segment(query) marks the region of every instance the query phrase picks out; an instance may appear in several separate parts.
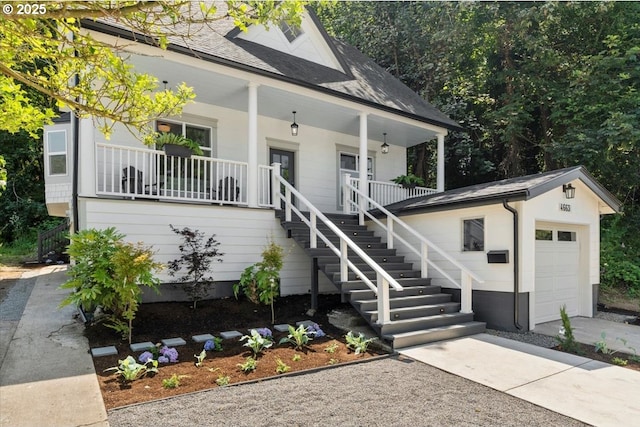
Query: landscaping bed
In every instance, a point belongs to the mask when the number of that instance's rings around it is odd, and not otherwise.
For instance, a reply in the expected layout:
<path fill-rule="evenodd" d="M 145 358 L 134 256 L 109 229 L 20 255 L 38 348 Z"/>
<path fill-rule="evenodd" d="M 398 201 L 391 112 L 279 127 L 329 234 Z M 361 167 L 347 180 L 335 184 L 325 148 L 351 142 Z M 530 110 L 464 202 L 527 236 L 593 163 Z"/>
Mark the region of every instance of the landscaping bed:
<path fill-rule="evenodd" d="M 152 374 L 131 382 L 122 382 L 115 373 L 104 370 L 118 365 L 118 361 L 130 355 L 137 360 L 142 352 L 132 352 L 129 347 L 114 331 L 101 325 L 87 327 L 86 332 L 91 348 L 115 345 L 118 351 L 117 355 L 94 358 L 94 364 L 106 408 L 109 409 L 186 393 L 218 387 L 218 382 L 233 384 L 281 375 L 276 372 L 280 360 L 281 371 L 286 369 L 286 374 L 368 359 L 386 353 L 373 345 L 363 354 L 357 354 L 346 347 L 345 332 L 328 323 L 327 315 L 332 309 L 343 307 L 339 295 L 320 295 L 319 300 L 319 310 L 312 318 L 306 314 L 310 306 L 310 295 L 278 298 L 275 306 L 276 324 L 288 324 L 294 326 L 298 321 L 311 320 L 316 323 L 326 335 L 314 339 L 301 349 L 294 349 L 291 344 L 278 344 L 280 339 L 287 336 L 289 332 L 277 332 L 270 323 L 271 314 L 268 306 L 256 305 L 246 300 L 225 299 L 198 302 L 197 309 L 191 308 L 189 303 L 162 303 L 144 304 L 140 307 L 133 325 L 133 342 L 146 342 L 158 343 L 163 339 L 181 337 L 188 344 L 175 347 L 179 354 L 178 362 L 158 364 L 158 374 Z M 254 353 L 236 338 L 221 341 L 222 351 L 209 350 L 200 367 L 195 367 L 196 356 L 203 350 L 203 343 L 196 343 L 191 339 L 193 335 L 210 334 L 219 337 L 221 332 L 235 330 L 244 335 L 249 334 L 249 329 L 268 327 L 273 332 L 274 344 L 256 357 L 257 369 L 248 373 L 242 372 L 238 366 Z M 174 388 L 163 387 L 163 382 L 174 376 L 180 384 Z"/>

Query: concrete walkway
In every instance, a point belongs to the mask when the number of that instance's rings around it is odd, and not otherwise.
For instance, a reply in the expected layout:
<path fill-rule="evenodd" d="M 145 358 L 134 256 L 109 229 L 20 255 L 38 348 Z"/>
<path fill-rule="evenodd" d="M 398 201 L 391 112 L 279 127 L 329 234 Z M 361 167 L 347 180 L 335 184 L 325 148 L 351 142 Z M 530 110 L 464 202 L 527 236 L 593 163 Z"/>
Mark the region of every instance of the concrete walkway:
<path fill-rule="evenodd" d="M 605 332 L 605 341 L 609 349 L 630 354 L 634 354 L 634 349 L 640 357 L 640 327 L 632 325 L 604 320 L 595 318 L 577 317 L 570 318 L 575 340 L 583 344 L 592 345 L 602 340 L 601 332 Z M 533 332 L 550 336 L 557 336 L 562 325 L 562 321 L 559 320 L 536 325 Z"/>
<path fill-rule="evenodd" d="M 443 370 L 533 403 L 553 411 L 596 426 L 640 426 L 640 407 L 638 399 L 640 395 L 640 372 L 607 364 L 589 359 L 486 334 L 479 335 L 402 350 L 400 353 Z"/>
<path fill-rule="evenodd" d="M 100 392 L 86 338 L 82 335 L 83 324 L 73 319 L 75 308 L 69 307 L 59 310 L 57 306 L 68 292 L 59 290 L 58 286 L 66 280 L 66 266 L 50 266 L 41 270 L 2 362 L 0 369 L 0 426 L 14 427 L 31 426 L 108 426 L 107 416 Z"/>

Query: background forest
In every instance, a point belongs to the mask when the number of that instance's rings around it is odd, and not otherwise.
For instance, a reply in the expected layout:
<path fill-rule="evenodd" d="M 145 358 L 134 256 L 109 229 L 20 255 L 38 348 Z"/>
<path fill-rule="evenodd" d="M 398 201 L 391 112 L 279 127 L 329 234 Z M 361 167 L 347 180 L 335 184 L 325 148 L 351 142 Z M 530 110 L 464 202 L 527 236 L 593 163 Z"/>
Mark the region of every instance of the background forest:
<path fill-rule="evenodd" d="M 624 214 L 603 218 L 602 239 L 602 284 L 620 286 L 632 294 L 640 294 L 640 2 L 585 2 L 571 3 L 539 2 L 332 2 L 312 4 L 330 34 L 355 46 L 462 125 L 466 131 L 450 133 L 446 139 L 446 181 L 448 189 L 484 182 L 581 164 L 624 203 Z M 7 186 L 0 196 L 0 255 L 18 247 L 27 248 L 32 245 L 37 231 L 52 225 L 46 213 L 42 161 L 42 141 L 25 133 L 13 134 L 0 131 L 0 159 L 4 156 Z M 408 152 L 409 167 L 430 184 L 435 183 L 435 144 L 430 140 Z M 0 162 L 0 182 L 3 167 Z"/>

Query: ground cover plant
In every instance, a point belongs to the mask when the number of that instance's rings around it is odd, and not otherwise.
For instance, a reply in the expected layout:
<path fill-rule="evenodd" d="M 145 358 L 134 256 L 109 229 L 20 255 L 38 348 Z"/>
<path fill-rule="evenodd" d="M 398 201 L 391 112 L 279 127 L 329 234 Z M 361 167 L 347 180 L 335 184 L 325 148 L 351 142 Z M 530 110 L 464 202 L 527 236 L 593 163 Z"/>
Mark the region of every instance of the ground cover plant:
<path fill-rule="evenodd" d="M 134 353 L 113 331 L 100 325 L 88 327 L 85 333 L 91 346 L 116 345 L 119 355 L 93 359 L 105 404 L 108 409 L 195 391 L 230 385 L 350 362 L 367 360 L 376 355 L 385 354 L 378 348 L 370 348 L 362 354 L 357 354 L 346 346 L 345 332 L 332 326 L 327 319 L 326 313 L 337 307 L 343 307 L 338 295 L 320 295 L 320 309 L 312 319 L 304 313 L 310 308 L 310 296 L 283 296 L 275 308 L 278 321 L 292 325 L 299 321 L 310 319 L 317 324 L 302 329 L 313 339 L 297 349 L 288 339 L 279 344 L 281 340 L 289 337 L 291 331 L 279 332 L 268 327 L 272 308 L 265 305 L 256 306 L 246 299 L 205 300 L 198 303 L 198 310 L 191 309 L 188 303 L 158 303 L 141 305 L 134 323 L 134 342 L 158 342 L 164 338 L 180 336 L 187 341 L 187 345 L 175 347 L 174 360 L 163 361 L 164 346 L 155 346 L 145 352 Z M 112 371 L 106 371 L 131 355 L 136 363 L 142 364 L 151 359 L 157 361 L 158 373 L 151 373 L 132 381 L 124 381 Z M 219 339 L 220 331 L 237 330 L 246 336 L 223 340 Z M 194 343 L 191 336 L 210 332 L 216 339 L 202 343 Z"/>

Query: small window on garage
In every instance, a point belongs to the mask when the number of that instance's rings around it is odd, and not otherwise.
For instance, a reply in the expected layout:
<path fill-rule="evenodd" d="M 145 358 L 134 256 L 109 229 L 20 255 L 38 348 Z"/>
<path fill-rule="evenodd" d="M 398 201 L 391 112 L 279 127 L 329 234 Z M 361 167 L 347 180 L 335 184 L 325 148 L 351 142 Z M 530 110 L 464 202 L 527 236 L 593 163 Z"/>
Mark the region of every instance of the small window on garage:
<path fill-rule="evenodd" d="M 553 234 L 551 230 L 536 229 L 535 234 L 535 236 L 536 240 L 547 241 L 552 241 Z"/>
<path fill-rule="evenodd" d="M 471 219 L 463 220 L 463 251 L 484 251 L 484 218 L 477 218 L 475 219 Z"/>
<path fill-rule="evenodd" d="M 559 229 L 558 234 L 558 241 L 571 242 L 572 242 L 576 241 L 576 232 L 570 231 L 560 231 Z"/>

